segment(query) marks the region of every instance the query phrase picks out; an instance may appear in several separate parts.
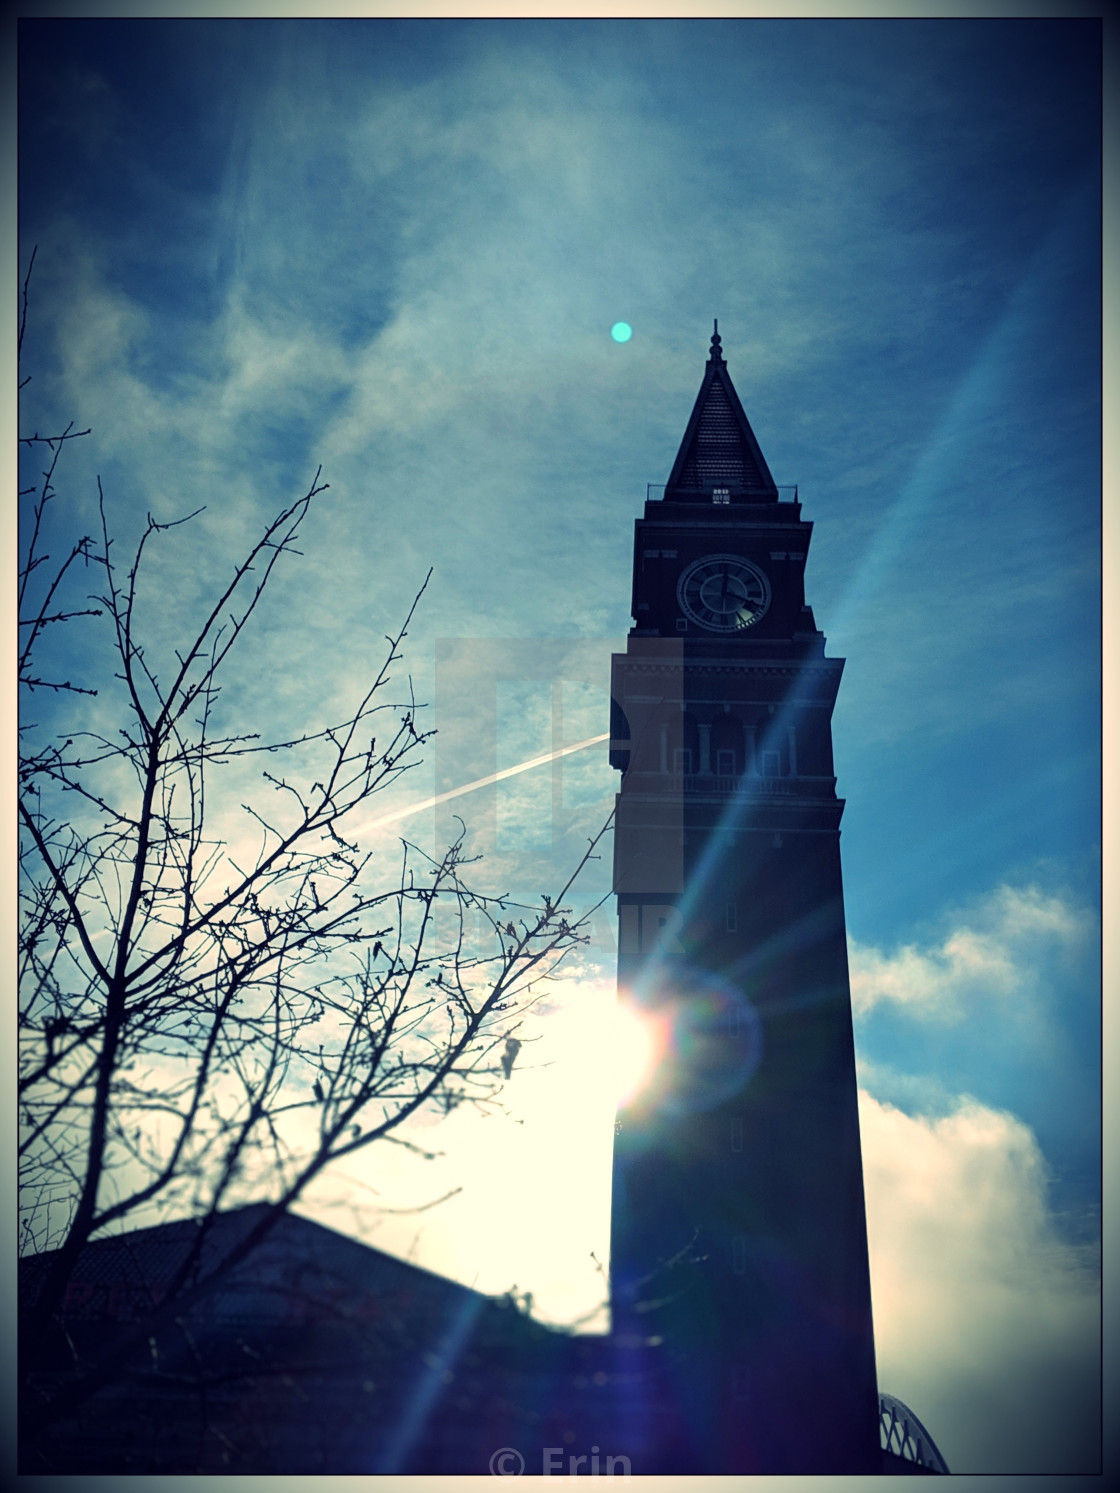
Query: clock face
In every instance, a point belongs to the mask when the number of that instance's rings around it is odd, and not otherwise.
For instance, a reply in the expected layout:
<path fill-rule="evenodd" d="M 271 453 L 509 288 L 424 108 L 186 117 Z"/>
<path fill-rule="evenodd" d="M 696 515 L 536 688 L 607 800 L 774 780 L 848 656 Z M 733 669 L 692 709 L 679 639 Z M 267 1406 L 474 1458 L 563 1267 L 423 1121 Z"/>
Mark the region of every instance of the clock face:
<path fill-rule="evenodd" d="M 693 562 L 679 577 L 677 593 L 681 609 L 689 619 L 705 629 L 719 633 L 736 633 L 753 626 L 768 610 L 771 594 L 768 579 L 757 566 L 740 557 L 729 555 L 711 555 Z"/>

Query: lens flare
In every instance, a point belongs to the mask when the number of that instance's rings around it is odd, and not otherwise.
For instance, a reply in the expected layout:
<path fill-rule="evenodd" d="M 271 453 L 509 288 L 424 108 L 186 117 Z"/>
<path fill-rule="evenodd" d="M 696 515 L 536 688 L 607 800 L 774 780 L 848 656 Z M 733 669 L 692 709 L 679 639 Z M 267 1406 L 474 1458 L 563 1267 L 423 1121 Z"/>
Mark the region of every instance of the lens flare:
<path fill-rule="evenodd" d="M 611 328 L 611 335 L 614 340 L 619 343 L 624 343 L 631 339 L 632 333 L 632 329 L 630 325 L 625 322 L 621 321 L 614 324 Z"/>
<path fill-rule="evenodd" d="M 655 1016 L 639 1010 L 621 998 L 615 1007 L 611 1049 L 618 1107 L 625 1107 L 649 1082 L 656 1071 L 665 1047 L 666 1039 L 663 1023 Z"/>
<path fill-rule="evenodd" d="M 673 1059 L 662 1101 L 665 1112 L 679 1114 L 712 1110 L 748 1086 L 762 1059 L 762 1027 L 757 1013 L 741 988 L 705 971 L 681 968 L 676 973 L 677 992 L 671 1004 Z"/>
<path fill-rule="evenodd" d="M 715 1109 L 749 1085 L 761 1062 L 763 1043 L 762 1022 L 744 990 L 719 976 L 677 961 L 670 974 L 664 971 L 640 982 L 619 1006 L 618 1069 L 624 1088 L 619 1107 L 636 1106 L 649 1113 L 670 1117 Z"/>

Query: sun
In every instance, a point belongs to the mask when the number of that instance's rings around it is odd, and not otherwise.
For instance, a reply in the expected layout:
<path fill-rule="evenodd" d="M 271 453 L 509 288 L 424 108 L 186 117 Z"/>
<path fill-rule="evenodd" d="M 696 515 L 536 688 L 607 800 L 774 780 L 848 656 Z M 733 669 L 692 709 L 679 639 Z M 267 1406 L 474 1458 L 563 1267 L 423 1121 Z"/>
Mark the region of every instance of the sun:
<path fill-rule="evenodd" d="M 648 1085 L 658 1066 L 665 1047 L 664 1023 L 654 1016 L 637 1008 L 621 995 L 614 1009 L 611 1048 L 613 1074 L 617 1107 L 625 1107 Z"/>

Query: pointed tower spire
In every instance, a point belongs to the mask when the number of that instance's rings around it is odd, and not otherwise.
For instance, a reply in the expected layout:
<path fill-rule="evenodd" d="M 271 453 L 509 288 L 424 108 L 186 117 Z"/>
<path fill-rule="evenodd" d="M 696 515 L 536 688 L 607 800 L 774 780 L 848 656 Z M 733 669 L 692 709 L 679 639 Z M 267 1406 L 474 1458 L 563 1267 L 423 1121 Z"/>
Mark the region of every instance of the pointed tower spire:
<path fill-rule="evenodd" d="M 664 494 L 664 501 L 711 502 L 713 489 L 726 491 L 730 502 L 777 501 L 777 488 L 732 383 L 723 354 L 716 319 L 703 380 Z"/>

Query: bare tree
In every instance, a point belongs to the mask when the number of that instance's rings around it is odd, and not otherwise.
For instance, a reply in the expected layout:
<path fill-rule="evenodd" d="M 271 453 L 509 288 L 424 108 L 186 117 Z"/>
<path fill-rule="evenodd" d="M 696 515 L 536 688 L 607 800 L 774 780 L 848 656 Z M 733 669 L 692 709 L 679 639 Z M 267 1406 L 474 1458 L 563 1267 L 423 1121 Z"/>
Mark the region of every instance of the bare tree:
<path fill-rule="evenodd" d="M 243 1262 L 281 1216 L 331 1164 L 379 1141 L 415 1146 L 404 1131 L 415 1116 L 494 1100 L 518 1053 L 517 1023 L 561 958 L 586 939 L 564 904 L 574 879 L 534 907 L 472 890 L 462 835 L 435 859 L 406 842 L 388 878 L 350 828 L 373 798 L 419 763 L 425 740 L 410 687 L 395 695 L 394 672 L 419 596 L 368 684 L 342 720 L 276 741 L 240 728 L 219 692 L 223 674 L 324 485 L 317 479 L 274 517 L 214 593 L 190 636 L 159 663 L 141 590 L 154 548 L 188 542 L 190 518 L 163 524 L 149 516 L 132 558 L 119 564 L 102 497 L 99 529 L 53 562 L 43 546 L 59 454 L 76 433 L 69 427 L 56 437 L 22 436 L 23 452 L 48 459 L 21 496 L 29 503 L 21 562 L 21 679 L 28 701 L 45 695 L 66 717 L 37 727 L 25 700 L 20 758 L 20 1141 L 23 1250 L 53 1251 L 43 1286 L 21 1325 L 25 1425 L 33 1432 L 98 1388 L 132 1345 Z M 161 1305 L 99 1363 L 80 1365 L 61 1389 L 40 1372 L 39 1353 L 84 1245 L 128 1225 L 186 1213 L 202 1220 L 197 1247 Z M 45 636 L 66 627 L 107 629 L 113 663 L 101 678 L 54 678 L 36 662 Z M 196 1270 L 208 1220 L 227 1207 L 264 1198 L 270 1205 L 238 1247 L 201 1280 Z M 256 761 L 267 802 L 244 803 L 240 835 L 223 812 L 215 821 L 215 780 L 226 773 L 240 784 Z M 93 576 L 92 596 L 67 603 L 77 577 Z"/>

